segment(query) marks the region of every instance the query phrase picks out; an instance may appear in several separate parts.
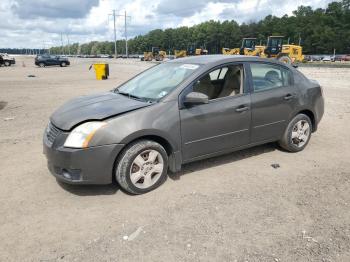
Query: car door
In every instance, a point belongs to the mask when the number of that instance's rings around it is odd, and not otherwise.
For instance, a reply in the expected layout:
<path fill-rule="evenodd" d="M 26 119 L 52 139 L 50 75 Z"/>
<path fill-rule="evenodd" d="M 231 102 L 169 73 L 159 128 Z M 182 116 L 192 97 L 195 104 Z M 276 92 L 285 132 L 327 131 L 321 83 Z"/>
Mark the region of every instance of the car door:
<path fill-rule="evenodd" d="M 55 65 L 59 65 L 59 56 L 55 56 L 54 58 L 53 56 L 52 64 Z"/>
<path fill-rule="evenodd" d="M 48 65 L 53 65 L 54 57 L 55 56 L 49 55 L 46 57 L 45 58 L 45 63 Z"/>
<path fill-rule="evenodd" d="M 249 143 L 250 137 L 250 123 L 251 119 L 250 106 L 250 94 L 245 89 L 247 82 L 244 65 L 242 64 L 234 64 L 229 66 L 240 68 L 240 89 L 238 94 L 238 92 L 220 96 L 230 85 L 229 77 L 227 69 L 219 68 L 214 70 L 208 74 L 203 75 L 200 79 L 187 88 L 180 97 L 181 100 L 187 94 L 194 90 L 198 92 L 196 85 L 202 82 L 210 76 L 221 78 L 220 74 L 212 73 L 216 70 L 220 70 L 226 74 L 224 83 L 220 90 L 215 90 L 212 92 L 207 88 L 203 88 L 214 97 L 209 97 L 209 103 L 187 107 L 180 103 L 180 113 L 182 146 L 182 156 L 184 162 L 215 153 L 232 149 Z M 218 88 L 218 79 L 211 78 L 211 87 Z"/>
<path fill-rule="evenodd" d="M 271 63 L 250 63 L 251 87 L 252 92 L 251 97 L 252 123 L 251 143 L 257 143 L 265 141 L 279 139 L 283 134 L 288 123 L 290 117 L 295 107 L 298 100 L 297 97 L 298 92 L 293 84 L 292 74 L 288 68 L 283 66 Z"/>

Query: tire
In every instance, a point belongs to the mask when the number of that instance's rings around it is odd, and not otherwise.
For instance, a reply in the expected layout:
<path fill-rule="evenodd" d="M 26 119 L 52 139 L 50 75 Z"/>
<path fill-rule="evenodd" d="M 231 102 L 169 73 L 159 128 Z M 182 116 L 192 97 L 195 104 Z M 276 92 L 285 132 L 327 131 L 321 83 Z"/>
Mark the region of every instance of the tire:
<path fill-rule="evenodd" d="M 290 57 L 285 55 L 284 55 L 280 57 L 279 56 L 278 61 L 279 61 L 283 63 L 290 64 L 288 65 L 292 64 L 292 61 Z"/>
<path fill-rule="evenodd" d="M 115 177 L 120 186 L 126 191 L 132 194 L 141 194 L 149 192 L 160 186 L 167 179 L 168 161 L 168 155 L 164 148 L 159 144 L 150 140 L 139 140 L 128 145 L 121 153 L 117 160 L 115 170 Z M 154 161 L 149 159 L 154 157 Z"/>
<path fill-rule="evenodd" d="M 67 66 L 66 62 L 61 62 L 60 65 L 62 67 L 66 67 Z"/>
<path fill-rule="evenodd" d="M 46 66 L 45 63 L 41 62 L 37 65 L 40 67 L 45 67 Z"/>
<path fill-rule="evenodd" d="M 284 149 L 290 152 L 297 152 L 301 151 L 306 147 L 310 140 L 312 132 L 312 123 L 310 119 L 307 115 L 303 114 L 299 114 L 293 118 L 288 125 L 282 138 L 279 142 L 279 145 Z"/>
<path fill-rule="evenodd" d="M 4 64 L 6 66 L 11 66 L 11 62 L 7 61 L 5 61 Z"/>

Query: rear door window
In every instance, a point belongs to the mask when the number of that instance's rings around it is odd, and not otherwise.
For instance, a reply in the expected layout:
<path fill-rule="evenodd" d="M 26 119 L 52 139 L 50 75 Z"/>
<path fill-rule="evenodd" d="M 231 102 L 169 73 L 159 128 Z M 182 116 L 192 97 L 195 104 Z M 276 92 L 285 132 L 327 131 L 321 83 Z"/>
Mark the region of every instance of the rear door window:
<path fill-rule="evenodd" d="M 281 88 L 290 85 L 291 81 L 291 74 L 289 70 L 281 66 L 269 64 L 259 63 L 252 63 L 250 65 L 252 77 L 254 92 L 257 92 L 277 88 Z"/>

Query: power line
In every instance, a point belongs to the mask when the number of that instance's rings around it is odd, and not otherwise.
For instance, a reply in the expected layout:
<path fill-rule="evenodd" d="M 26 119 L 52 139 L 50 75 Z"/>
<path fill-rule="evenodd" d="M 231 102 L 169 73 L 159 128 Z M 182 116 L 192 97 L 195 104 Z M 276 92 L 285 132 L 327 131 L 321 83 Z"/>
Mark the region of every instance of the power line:
<path fill-rule="evenodd" d="M 124 25 L 125 43 L 125 47 L 126 57 L 128 57 L 128 51 L 127 34 L 127 18 L 131 18 L 131 16 L 127 16 L 126 10 L 124 11 L 124 15 L 116 15 L 116 11 L 114 8 L 113 13 L 114 14 L 109 14 L 113 16 L 114 24 L 114 34 L 115 52 L 115 56 L 117 59 L 117 53 L 116 36 L 116 17 L 120 17 L 124 16 Z"/>

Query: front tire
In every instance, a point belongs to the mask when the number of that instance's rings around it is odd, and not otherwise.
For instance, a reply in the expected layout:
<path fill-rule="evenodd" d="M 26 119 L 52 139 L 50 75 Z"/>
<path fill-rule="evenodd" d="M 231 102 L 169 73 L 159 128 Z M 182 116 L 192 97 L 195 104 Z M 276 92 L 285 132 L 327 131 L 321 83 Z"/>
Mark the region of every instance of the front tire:
<path fill-rule="evenodd" d="M 279 142 L 279 145 L 284 149 L 290 152 L 297 152 L 301 151 L 306 147 L 310 140 L 312 131 L 312 123 L 310 119 L 307 115 L 303 114 L 299 114 L 293 118 L 288 125 L 284 134 L 282 138 Z"/>
<path fill-rule="evenodd" d="M 6 67 L 11 66 L 11 63 L 9 61 L 5 61 L 4 64 Z"/>
<path fill-rule="evenodd" d="M 160 186 L 167 178 L 168 162 L 168 155 L 164 148 L 159 144 L 153 141 L 147 140 L 140 140 L 131 144 L 124 149 L 119 158 L 118 156 L 115 173 L 116 180 L 123 189 L 132 194 L 141 194 L 149 192 Z"/>
<path fill-rule="evenodd" d="M 45 67 L 45 63 L 42 62 L 38 64 L 40 68 L 41 66 L 42 68 Z"/>

